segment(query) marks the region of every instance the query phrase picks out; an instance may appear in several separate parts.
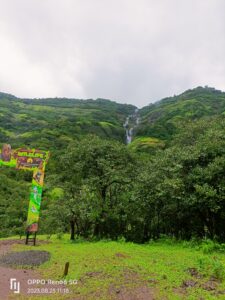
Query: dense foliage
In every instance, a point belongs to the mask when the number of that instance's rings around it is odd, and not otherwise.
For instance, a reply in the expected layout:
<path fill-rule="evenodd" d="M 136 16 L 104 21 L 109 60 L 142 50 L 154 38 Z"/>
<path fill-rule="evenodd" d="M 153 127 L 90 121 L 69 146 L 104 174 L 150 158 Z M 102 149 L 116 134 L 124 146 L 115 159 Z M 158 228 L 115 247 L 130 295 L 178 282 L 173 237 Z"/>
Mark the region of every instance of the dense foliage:
<path fill-rule="evenodd" d="M 142 118 L 140 126 L 138 128 L 137 134 L 143 136 L 149 136 L 159 138 L 165 140 L 170 140 L 173 135 L 177 133 L 179 128 L 185 123 L 190 120 L 195 120 L 203 117 L 224 114 L 225 110 L 225 93 L 213 88 L 205 87 L 206 88 L 200 87 L 187 91 L 180 95 L 167 98 L 150 105 L 142 108 L 140 111 Z"/>
<path fill-rule="evenodd" d="M 52 151 L 60 149 L 65 149 L 68 144 L 75 139 L 80 139 L 84 135 L 92 133 L 105 138 L 112 138 L 124 142 L 125 139 L 124 134 L 123 123 L 126 116 L 136 109 L 133 105 L 119 104 L 112 101 L 100 99 L 94 100 L 58 99 L 19 99 L 9 95 L 0 93 L 0 139 L 1 143 L 9 143 L 14 147 L 27 146 L 48 149 Z"/>
<path fill-rule="evenodd" d="M 72 239 L 81 236 L 88 238 L 107 238 L 116 239 L 122 237 L 129 241 L 142 242 L 158 238 L 162 234 L 184 239 L 207 237 L 224 241 L 225 211 L 225 120 L 223 112 L 225 108 L 225 94 L 212 89 L 199 88 L 172 98 L 166 99 L 156 105 L 164 118 L 159 117 L 153 125 L 155 135 L 141 136 L 128 146 L 123 143 L 124 134 L 123 121 L 135 108 L 131 106 L 117 104 L 107 100 L 88 101 L 62 99 L 36 100 L 20 100 L 3 95 L 1 109 L 2 142 L 11 142 L 13 146 L 19 144 L 45 147 L 50 148 L 52 154 L 47 169 L 40 225 L 40 231 L 50 234 L 70 231 Z M 13 170 L 1 169 L 0 216 L 0 236 L 21 232 L 26 218 L 26 211 L 29 188 L 30 174 L 22 171 L 18 173 Z M 162 142 L 162 131 L 157 131 L 158 122 L 167 129 L 169 120 L 174 124 L 175 130 Z M 141 110 L 142 122 L 139 129 L 143 131 L 143 125 L 152 113 L 152 107 Z M 196 101 L 208 107 L 208 114 L 201 106 L 190 109 L 188 97 L 194 97 Z M 176 110 L 168 117 L 166 110 L 172 107 L 183 107 L 182 111 Z M 29 112 L 29 119 L 37 124 L 37 131 L 26 119 Z M 102 126 L 113 127 L 112 131 L 101 131 Z M 144 147 L 136 147 L 139 140 L 144 143 Z M 17 120 L 24 114 L 27 115 L 23 122 Z M 89 122 L 87 126 L 82 127 L 80 122 Z M 174 122 L 182 116 L 184 122 Z M 154 151 L 146 151 L 147 144 Z M 196 110 L 196 116 L 191 114 Z M 19 106 L 21 111 L 14 108 Z M 197 108 L 202 113 L 197 113 Z"/>

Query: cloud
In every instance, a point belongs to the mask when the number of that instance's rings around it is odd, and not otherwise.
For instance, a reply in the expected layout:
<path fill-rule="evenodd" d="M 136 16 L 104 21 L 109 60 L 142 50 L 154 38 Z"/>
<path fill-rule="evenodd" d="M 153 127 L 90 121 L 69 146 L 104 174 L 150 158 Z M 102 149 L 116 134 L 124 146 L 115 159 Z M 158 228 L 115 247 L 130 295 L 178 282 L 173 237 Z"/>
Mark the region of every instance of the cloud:
<path fill-rule="evenodd" d="M 142 106 L 167 96 L 180 93 L 186 89 L 201 85 L 208 85 L 224 90 L 225 64 L 224 60 L 225 44 L 225 4 L 223 0 L 128 0 L 63 0 L 0 0 L 1 9 L 0 14 L 0 90 L 22 97 L 41 97 L 106 98 Z"/>

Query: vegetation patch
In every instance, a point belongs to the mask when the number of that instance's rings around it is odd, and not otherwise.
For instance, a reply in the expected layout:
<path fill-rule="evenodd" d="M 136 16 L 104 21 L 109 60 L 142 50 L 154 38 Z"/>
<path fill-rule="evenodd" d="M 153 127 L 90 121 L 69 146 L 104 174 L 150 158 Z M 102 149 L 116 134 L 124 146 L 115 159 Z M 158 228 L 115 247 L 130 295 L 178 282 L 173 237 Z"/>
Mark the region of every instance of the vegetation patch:
<path fill-rule="evenodd" d="M 136 137 L 129 146 L 132 149 L 139 151 L 151 151 L 157 149 L 161 149 L 165 147 L 165 142 L 157 138 L 151 137 Z"/>
<path fill-rule="evenodd" d="M 99 122 L 99 124 L 103 127 L 115 127 L 115 125 L 111 123 L 107 122 Z"/>

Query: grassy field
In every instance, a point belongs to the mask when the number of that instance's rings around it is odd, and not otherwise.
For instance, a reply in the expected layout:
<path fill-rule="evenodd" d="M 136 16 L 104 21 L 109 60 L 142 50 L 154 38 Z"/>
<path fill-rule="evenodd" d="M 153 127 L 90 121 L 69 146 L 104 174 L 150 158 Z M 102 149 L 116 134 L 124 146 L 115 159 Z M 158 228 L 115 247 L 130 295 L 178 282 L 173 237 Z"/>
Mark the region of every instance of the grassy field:
<path fill-rule="evenodd" d="M 140 245 L 131 243 L 106 241 L 92 242 L 82 241 L 70 242 L 68 236 L 64 235 L 61 239 L 57 239 L 56 236 L 51 237 L 50 243 L 37 245 L 35 250 L 44 250 L 51 252 L 51 260 L 37 268 L 36 268 L 43 278 L 47 279 L 58 280 L 62 279 L 64 267 L 66 262 L 70 262 L 69 273 L 66 278 L 68 280 L 77 280 L 78 284 L 69 286 L 75 299 L 129 299 L 129 295 L 133 295 L 134 299 L 225 299 L 225 283 L 224 278 L 225 252 L 221 251 L 208 251 L 209 248 L 198 249 L 195 247 L 190 248 L 190 243 L 175 243 L 168 241 L 153 242 L 145 245 Z M 15 245 L 13 250 L 18 251 L 29 250 L 33 250 L 34 246 Z M 71 299 L 71 296 L 63 295 L 53 295 L 53 299 Z M 135 298 L 140 293 L 144 292 L 145 295 L 153 295 L 153 297 L 148 296 L 141 298 Z M 46 240 L 46 236 L 39 237 L 37 238 Z M 43 297 L 40 299 L 48 299 L 52 297 Z"/>

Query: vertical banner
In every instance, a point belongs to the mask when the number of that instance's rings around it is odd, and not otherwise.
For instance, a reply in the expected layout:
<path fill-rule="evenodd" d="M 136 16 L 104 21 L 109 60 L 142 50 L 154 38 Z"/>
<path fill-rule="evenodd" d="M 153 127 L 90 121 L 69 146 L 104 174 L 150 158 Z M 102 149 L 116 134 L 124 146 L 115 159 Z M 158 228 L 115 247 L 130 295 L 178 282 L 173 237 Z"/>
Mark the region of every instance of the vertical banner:
<path fill-rule="evenodd" d="M 45 167 L 49 158 L 50 153 L 48 151 L 44 151 L 35 149 L 26 149 L 22 148 L 14 150 L 12 150 L 10 145 L 5 144 L 0 151 L 0 166 L 2 165 L 12 167 L 14 167 L 19 170 L 26 170 L 33 171 L 32 184 L 30 195 L 30 200 L 29 204 L 27 221 L 27 225 L 26 232 L 38 232 L 38 222 L 39 218 L 42 195 L 42 191 L 44 182 L 44 177 Z"/>
<path fill-rule="evenodd" d="M 31 232 L 36 232 L 38 229 L 38 223 L 40 211 L 41 202 L 43 185 L 44 175 L 44 169 L 42 168 L 36 168 L 34 171 L 33 175 L 31 191 L 30 195 L 30 199 L 28 211 L 27 223 L 27 227 L 26 231 Z"/>

